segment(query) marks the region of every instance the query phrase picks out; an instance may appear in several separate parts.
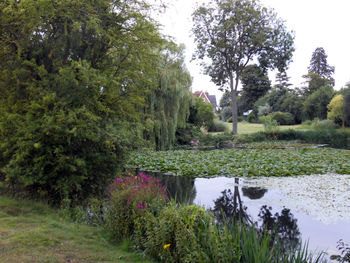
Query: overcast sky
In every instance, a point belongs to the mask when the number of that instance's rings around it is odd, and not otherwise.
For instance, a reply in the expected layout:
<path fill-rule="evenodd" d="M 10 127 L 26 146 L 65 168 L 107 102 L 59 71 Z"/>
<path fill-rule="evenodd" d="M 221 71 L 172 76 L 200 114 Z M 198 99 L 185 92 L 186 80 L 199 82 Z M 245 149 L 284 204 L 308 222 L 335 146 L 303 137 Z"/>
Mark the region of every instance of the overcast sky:
<path fill-rule="evenodd" d="M 312 53 L 317 47 L 323 47 L 328 57 L 328 64 L 335 67 L 335 89 L 339 89 L 344 86 L 346 82 L 350 81 L 350 35 L 349 31 L 350 21 L 350 0 L 259 0 L 264 6 L 275 9 L 279 17 L 285 20 L 288 29 L 295 31 L 295 44 L 296 50 L 293 55 L 293 59 L 287 72 L 294 87 L 300 87 L 305 80 L 301 77 L 307 73 L 307 68 L 309 65 Z M 208 76 L 201 74 L 201 69 L 198 65 L 198 61 L 190 61 L 195 48 L 194 40 L 191 36 L 191 29 L 192 25 L 191 14 L 197 3 L 208 2 L 205 0 L 172 0 L 166 12 L 160 19 L 160 23 L 163 24 L 163 33 L 174 37 L 175 42 L 185 44 L 186 48 L 186 64 L 193 78 L 192 91 L 205 90 L 220 97 L 222 93 L 218 91 L 216 86 L 211 82 Z M 274 82 L 274 73 L 270 73 L 270 80 Z"/>

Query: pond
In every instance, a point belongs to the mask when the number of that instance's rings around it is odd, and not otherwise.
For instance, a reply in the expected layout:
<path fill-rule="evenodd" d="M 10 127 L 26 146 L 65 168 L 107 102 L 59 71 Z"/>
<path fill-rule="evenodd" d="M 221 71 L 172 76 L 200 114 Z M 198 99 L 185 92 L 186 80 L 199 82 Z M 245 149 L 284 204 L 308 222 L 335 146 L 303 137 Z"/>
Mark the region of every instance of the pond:
<path fill-rule="evenodd" d="M 273 177 L 239 178 L 218 177 L 214 178 L 199 178 L 193 179 L 184 177 L 168 175 L 157 175 L 162 183 L 166 186 L 170 195 L 180 202 L 185 202 L 202 206 L 213 211 L 219 220 L 222 213 L 227 218 L 234 217 L 237 212 L 261 229 L 268 228 L 273 224 L 277 226 L 279 235 L 290 243 L 299 241 L 308 242 L 310 250 L 327 251 L 330 255 L 339 253 L 336 247 L 338 241 L 342 238 L 345 242 L 350 243 L 350 175 L 328 174 L 324 175 L 313 175 L 293 177 Z"/>

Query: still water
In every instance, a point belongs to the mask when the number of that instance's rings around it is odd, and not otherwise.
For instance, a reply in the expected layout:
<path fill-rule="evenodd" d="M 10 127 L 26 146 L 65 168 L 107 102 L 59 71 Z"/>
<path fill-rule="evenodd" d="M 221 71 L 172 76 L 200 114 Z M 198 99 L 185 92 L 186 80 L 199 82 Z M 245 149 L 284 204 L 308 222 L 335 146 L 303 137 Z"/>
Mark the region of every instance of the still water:
<path fill-rule="evenodd" d="M 312 196 L 309 188 L 302 187 L 302 183 L 294 180 L 294 187 L 291 179 L 249 179 L 220 177 L 207 179 L 199 178 L 194 179 L 183 177 L 167 175 L 158 175 L 160 182 L 166 186 L 170 196 L 175 198 L 180 202 L 199 205 L 213 211 L 217 218 L 223 218 L 221 214 L 223 211 L 225 218 L 234 217 L 238 213 L 248 221 L 263 229 L 272 225 L 277 225 L 279 234 L 290 243 L 295 243 L 299 240 L 307 241 L 311 250 L 326 251 L 330 254 L 337 253 L 337 242 L 341 239 L 348 243 L 350 242 L 350 191 L 345 191 L 343 199 L 336 201 L 331 192 L 325 195 L 318 189 Z M 343 190 L 350 178 L 338 177 L 345 182 L 339 182 Z M 330 191 L 337 191 L 338 189 L 329 183 L 329 187 L 324 187 Z M 266 184 L 260 184 L 259 180 L 263 182 L 270 180 L 278 180 L 274 183 Z M 313 189 L 316 184 L 314 179 L 311 184 Z M 327 176 L 328 180 L 334 181 L 333 177 Z M 335 197 L 342 194 L 334 193 Z M 324 177 L 317 177 L 319 181 Z M 288 192 L 284 191 L 289 187 Z"/>

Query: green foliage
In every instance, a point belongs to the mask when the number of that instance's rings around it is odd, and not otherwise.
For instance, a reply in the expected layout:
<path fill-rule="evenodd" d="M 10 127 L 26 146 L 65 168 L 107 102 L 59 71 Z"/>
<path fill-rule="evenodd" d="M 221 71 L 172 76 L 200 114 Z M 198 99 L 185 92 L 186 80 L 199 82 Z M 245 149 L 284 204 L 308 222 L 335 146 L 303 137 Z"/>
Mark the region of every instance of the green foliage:
<path fill-rule="evenodd" d="M 225 123 L 225 122 L 215 119 L 213 122 L 213 124 L 209 127 L 208 132 L 226 132 L 228 131 L 228 127 Z"/>
<path fill-rule="evenodd" d="M 194 34 L 197 47 L 195 55 L 196 58 L 204 61 L 209 58 L 210 63 L 204 62 L 202 63 L 205 73 L 209 75 L 214 83 L 223 88 L 227 82 L 232 96 L 233 113 L 232 111 L 233 125 L 233 133 L 237 133 L 237 102 L 236 98 L 239 79 L 243 71 L 248 63 L 255 58 L 259 61 L 259 65 L 264 69 L 269 68 L 276 68 L 282 71 L 287 65 L 291 57 L 294 50 L 293 41 L 293 36 L 287 30 L 282 20 L 277 18 L 276 14 L 273 11 L 261 6 L 259 2 L 247 0 L 242 1 L 232 0 L 220 0 L 201 5 L 193 12 L 192 17 L 194 26 L 192 30 Z M 226 64 L 221 62 L 226 60 Z"/>
<path fill-rule="evenodd" d="M 129 161 L 129 166 L 133 167 L 137 167 L 143 170 L 148 170 L 166 172 L 170 172 L 179 175 L 191 177 L 240 176 L 285 176 L 311 174 L 323 174 L 331 172 L 342 174 L 346 174 L 350 172 L 350 165 L 348 161 L 350 157 L 348 151 L 325 148 L 313 149 L 311 148 L 304 148 L 300 149 L 267 150 L 255 149 L 229 149 L 206 151 L 182 151 L 160 152 L 154 152 L 146 154 L 138 153 L 133 153 Z M 331 136 L 340 143 L 345 141 L 349 138 L 344 132 L 343 136 L 332 133 L 320 132 L 314 135 L 306 132 L 302 135 L 298 134 L 297 132 L 285 133 L 281 131 L 277 134 L 261 133 L 258 138 L 257 135 L 245 135 L 246 138 L 253 136 L 255 140 L 265 140 L 268 138 L 276 138 L 276 140 L 283 140 L 283 136 L 296 139 L 296 133 L 298 137 L 304 136 L 305 141 L 324 143 Z"/>
<path fill-rule="evenodd" d="M 256 119 L 256 117 L 253 111 L 250 113 L 249 114 L 247 117 L 247 121 L 250 123 L 254 122 Z"/>
<path fill-rule="evenodd" d="M 312 125 L 312 129 L 313 128 L 317 130 L 325 129 L 328 130 L 334 129 L 336 128 L 336 124 L 331 120 L 315 120 L 317 121 L 313 121 Z"/>
<path fill-rule="evenodd" d="M 315 74 L 322 78 L 326 79 L 330 81 L 331 85 L 334 85 L 334 80 L 332 76 L 334 73 L 335 68 L 333 66 L 329 66 L 327 60 L 327 56 L 324 49 L 321 47 L 317 47 L 319 48 L 316 48 L 312 55 L 312 57 L 310 61 L 310 65 L 308 68 L 308 72 L 314 74 Z"/>
<path fill-rule="evenodd" d="M 269 118 L 276 121 L 278 124 L 279 125 L 290 125 L 294 124 L 294 119 L 292 114 L 288 112 L 274 112 L 269 114 L 264 118 Z"/>
<path fill-rule="evenodd" d="M 328 119 L 332 120 L 336 123 L 341 125 L 344 126 L 344 98 L 343 96 L 339 94 L 334 97 L 327 106 L 328 111 L 327 116 Z"/>
<path fill-rule="evenodd" d="M 159 216 L 154 221 L 154 225 L 149 227 L 147 230 L 146 247 L 148 253 L 157 259 L 163 262 L 214 262 L 214 255 L 208 254 L 207 236 L 214 223 L 212 218 L 208 215 L 204 209 L 193 205 L 189 206 L 178 206 L 174 203 L 172 203 L 162 210 Z"/>
<path fill-rule="evenodd" d="M 176 144 L 179 145 L 184 145 L 189 144 L 191 140 L 195 138 L 196 139 L 200 138 L 202 134 L 199 128 L 196 126 L 192 124 L 188 123 L 186 128 L 178 128 L 176 131 Z"/>
<path fill-rule="evenodd" d="M 223 121 L 229 121 L 227 120 L 231 118 L 231 123 L 232 121 L 232 108 L 229 106 L 227 106 L 223 108 L 221 112 L 221 117 Z"/>
<path fill-rule="evenodd" d="M 242 96 L 241 94 L 240 100 L 242 100 L 242 104 L 241 111 L 243 112 L 252 109 L 253 105 L 260 97 L 264 96 L 271 87 L 271 84 L 267 75 L 260 67 L 255 64 L 253 65 L 248 65 L 243 71 L 240 77 L 241 82 L 243 87 L 242 92 Z"/>
<path fill-rule="evenodd" d="M 308 85 L 308 86 L 302 88 L 302 91 L 304 96 L 308 96 L 320 89 L 321 87 L 328 86 L 332 86 L 332 82 L 331 81 L 316 74 L 311 72 L 304 76 L 303 77 L 305 78 Z"/>
<path fill-rule="evenodd" d="M 202 98 L 193 97 L 192 106 L 191 104 L 190 111 L 190 115 L 188 121 L 193 124 L 199 128 L 201 127 L 205 127 L 207 129 L 213 125 L 213 123 L 215 116 L 213 110 L 213 105 L 209 103 L 204 102 Z"/>
<path fill-rule="evenodd" d="M 311 119 L 318 118 L 322 120 L 327 118 L 327 106 L 330 102 L 334 94 L 334 91 L 332 87 L 328 86 L 323 86 L 306 98 L 306 99 L 303 105 L 303 109 L 306 119 Z"/>
<path fill-rule="evenodd" d="M 344 122 L 347 127 L 350 127 L 350 91 L 345 94 L 347 95 L 344 95 Z"/>
<path fill-rule="evenodd" d="M 265 116 L 260 118 L 263 120 L 264 126 L 264 130 L 269 133 L 275 133 L 279 131 L 279 123 L 274 119 L 270 116 Z"/>
<path fill-rule="evenodd" d="M 148 213 L 157 213 L 165 203 L 167 200 L 166 188 L 159 184 L 159 180 L 140 173 L 138 176 L 129 176 L 122 178 L 117 178 L 109 188 L 110 199 L 106 206 L 106 227 L 110 233 L 112 233 L 114 239 L 119 240 L 131 237 L 135 230 L 135 220 L 138 218 L 143 216 Z"/>
<path fill-rule="evenodd" d="M 231 93 L 227 90 L 226 89 L 220 100 L 220 103 L 219 104 L 221 109 L 225 108 L 226 107 L 231 107 L 232 103 L 231 105 Z"/>
<path fill-rule="evenodd" d="M 190 113 L 190 107 L 192 99 L 192 95 L 190 91 L 191 81 L 191 77 L 184 65 L 184 46 L 177 47 L 174 43 L 167 43 L 159 57 L 158 73 L 153 82 L 154 87 L 151 88 L 146 97 L 146 103 L 144 111 L 146 112 L 145 128 L 143 132 L 143 136 L 146 140 L 151 142 L 158 150 L 162 150 L 170 148 L 176 143 L 176 133 L 177 129 L 186 128 L 186 122 Z"/>
<path fill-rule="evenodd" d="M 150 7 L 146 2 L 133 0 L 121 1 L 104 0 L 98 1 L 55 1 L 47 0 L 39 1 L 29 0 L 25 1 L 1 1 L 0 6 L 0 86 L 2 90 L 0 97 L 0 138 L 1 164 L 9 186 L 16 192 L 24 190 L 31 195 L 47 198 L 52 202 L 58 204 L 67 198 L 79 202 L 90 195 L 101 194 L 108 183 L 123 165 L 125 157 L 130 150 L 140 145 L 154 145 L 159 149 L 167 148 L 175 142 L 175 132 L 178 127 L 184 127 L 188 117 L 191 98 L 189 90 L 191 79 L 183 64 L 183 48 L 162 39 L 154 22 L 147 14 Z"/>

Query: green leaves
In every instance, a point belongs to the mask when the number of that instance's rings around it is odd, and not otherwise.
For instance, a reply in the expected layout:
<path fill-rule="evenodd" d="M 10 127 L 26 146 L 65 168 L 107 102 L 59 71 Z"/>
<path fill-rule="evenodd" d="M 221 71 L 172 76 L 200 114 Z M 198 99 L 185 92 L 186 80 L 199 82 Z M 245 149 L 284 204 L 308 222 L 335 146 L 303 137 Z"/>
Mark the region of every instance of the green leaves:
<path fill-rule="evenodd" d="M 285 176 L 311 174 L 322 174 L 329 173 L 350 174 L 350 151 L 325 148 L 314 149 L 302 148 L 300 149 L 233 149 L 206 151 L 181 151 L 151 152 L 146 154 L 138 153 L 133 153 L 128 163 L 130 167 L 136 167 L 146 171 L 148 170 L 166 172 L 170 172 L 181 176 L 198 177 L 204 177 L 227 176 L 231 177 L 238 176 Z"/>

